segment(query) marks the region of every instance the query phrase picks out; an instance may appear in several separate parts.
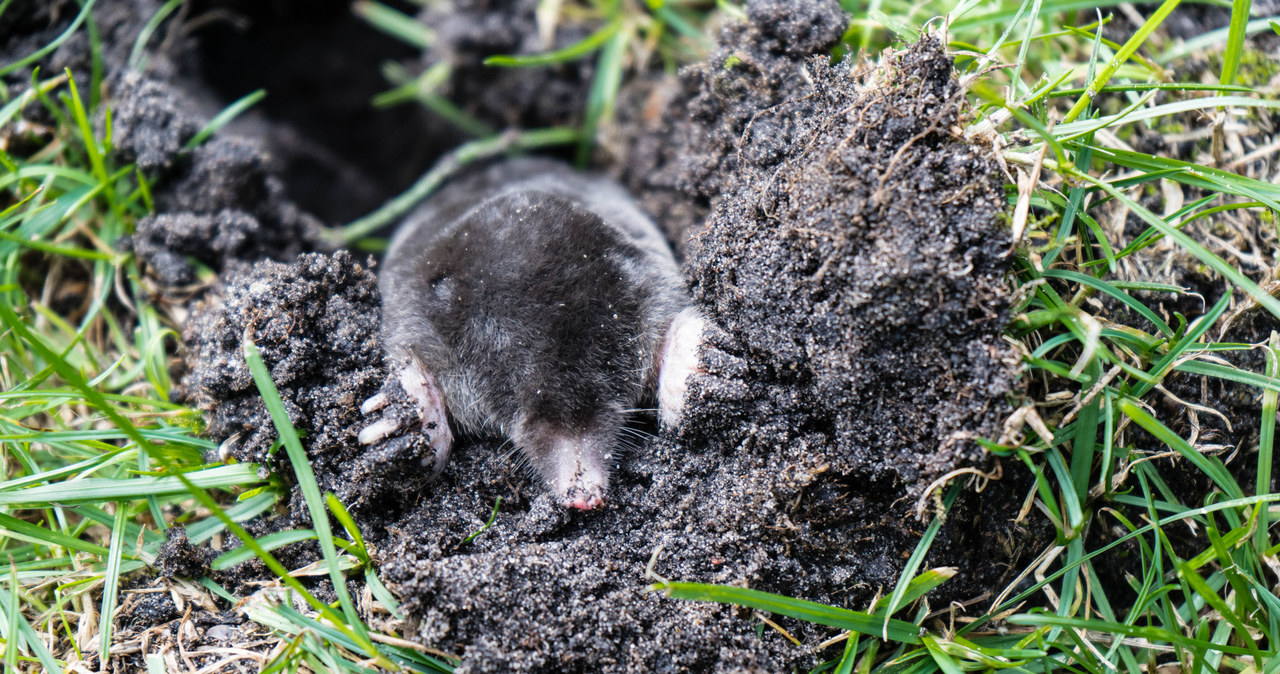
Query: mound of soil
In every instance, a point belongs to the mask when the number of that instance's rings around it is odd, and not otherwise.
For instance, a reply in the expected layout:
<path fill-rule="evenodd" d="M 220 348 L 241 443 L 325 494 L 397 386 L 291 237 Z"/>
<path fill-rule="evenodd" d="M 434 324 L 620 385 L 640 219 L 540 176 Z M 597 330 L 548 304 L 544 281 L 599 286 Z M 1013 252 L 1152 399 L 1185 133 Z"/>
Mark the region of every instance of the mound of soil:
<path fill-rule="evenodd" d="M 751 0 L 745 21 L 727 25 L 713 58 L 673 79 L 646 74 L 627 84 L 602 164 L 632 187 L 684 251 L 694 295 L 713 322 L 680 435 L 656 436 L 638 421 L 638 445 L 617 470 L 605 509 L 567 512 L 489 438 L 460 442 L 441 477 L 425 482 L 422 443 L 359 447 L 359 405 L 384 379 L 375 282 L 370 269 L 345 252 L 296 254 L 319 247 L 315 220 L 286 197 L 279 167 L 259 143 L 222 133 L 193 153 L 181 148 L 205 121 L 179 94 L 175 66 L 157 57 L 144 75 L 110 75 L 122 159 L 135 159 L 155 176 L 157 214 L 139 224 L 134 247 L 161 288 L 187 283 L 205 266 L 219 273 L 217 291 L 201 299 L 186 326 L 186 395 L 208 413 L 210 433 L 235 457 L 290 474 L 243 358 L 243 337 L 255 340 L 303 438 L 320 485 L 353 508 L 387 583 L 412 619 L 415 639 L 461 656 L 460 672 L 776 671 L 817 658 L 733 606 L 676 602 L 646 591 L 656 577 L 751 587 L 859 609 L 892 586 L 917 541 L 936 480 L 956 471 L 999 473 L 972 438 L 995 435 L 1014 385 L 1015 369 L 1000 336 L 1007 308 L 1001 183 L 989 151 L 956 137 L 966 106 L 940 43 L 930 38 L 867 67 L 827 62 L 848 20 L 835 0 Z M 573 122 L 590 75 L 589 64 L 517 74 L 480 69 L 479 59 L 493 53 L 543 50 L 529 38 L 536 2 L 497 3 L 457 1 L 424 10 L 440 40 L 423 59 L 451 64 L 456 101 L 495 126 Z M 960 569 L 942 598 L 969 599 L 1004 584 L 1027 543 L 1044 535 L 1014 523 L 1026 487 L 1007 480 L 959 497 L 926 562 Z M 254 526 L 256 532 L 306 523 L 297 493 L 290 513 Z M 827 630 L 783 619 L 792 636 L 814 644 Z M 139 1 L 94 10 L 152 15 L 153 4 Z M 565 26 L 553 44 L 569 44 L 592 27 Z M 470 541 L 496 507 L 494 524 Z"/>
<path fill-rule="evenodd" d="M 759 113 L 785 101 L 803 98 L 813 91 L 813 83 L 803 65 L 813 55 L 826 54 L 838 43 L 849 19 L 833 0 L 757 0 L 746 5 L 748 22 L 731 22 L 723 28 L 718 47 L 706 62 L 684 68 L 678 76 L 650 75 L 627 84 L 621 91 L 617 112 L 619 120 L 605 146 L 608 170 L 634 193 L 650 213 L 663 214 L 659 221 L 680 254 L 692 243 L 689 238 L 702 229 L 712 206 L 728 189 L 737 170 L 741 135 Z M 743 147 L 749 153 L 779 153 L 787 140 L 778 137 L 777 142 L 756 142 Z M 764 120 L 763 124 L 771 129 L 781 119 Z"/>
<path fill-rule="evenodd" d="M 698 299 L 719 327 L 702 357 L 706 373 L 695 381 L 681 435 L 649 441 L 619 468 L 606 510 L 584 514 L 559 510 L 539 487 L 509 473 L 495 456 L 464 449 L 432 491 L 431 503 L 398 523 L 380 549 L 384 575 L 420 622 L 419 638 L 463 653 L 462 671 L 729 671 L 759 663 L 771 671 L 808 656 L 768 629 L 760 639 L 731 608 L 665 603 L 646 593 L 646 564 L 656 557 L 656 573 L 681 580 L 738 584 L 857 608 L 891 586 L 916 540 L 911 509 L 935 477 L 960 468 L 986 468 L 988 461 L 970 437 L 995 434 L 1012 382 L 1011 359 L 999 340 L 1007 297 L 1000 285 L 1006 241 L 995 221 L 1002 208 L 1001 183 L 991 158 L 950 134 L 963 103 L 939 43 L 929 39 L 863 73 L 810 61 L 811 92 L 780 105 L 773 134 L 744 136 L 741 155 L 748 158 L 727 179 L 734 189 L 720 200 L 689 268 Z M 967 499 L 944 528 L 930 563 L 960 566 L 956 597 L 1002 581 L 992 553 L 1017 556 L 1014 487 L 1006 484 L 983 500 Z M 459 545 L 499 496 L 503 499 L 495 526 L 466 546 Z M 813 638 L 811 626 L 786 622 L 798 639 Z"/>

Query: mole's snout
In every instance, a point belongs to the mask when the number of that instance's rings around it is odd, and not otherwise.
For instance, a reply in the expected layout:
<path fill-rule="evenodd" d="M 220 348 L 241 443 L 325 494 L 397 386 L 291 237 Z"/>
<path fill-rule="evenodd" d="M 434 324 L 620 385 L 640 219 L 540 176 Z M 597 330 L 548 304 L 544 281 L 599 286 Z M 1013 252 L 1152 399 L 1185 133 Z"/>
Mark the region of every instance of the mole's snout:
<path fill-rule="evenodd" d="M 604 501 L 603 495 L 599 489 L 587 489 L 577 485 L 576 487 L 571 489 L 570 493 L 562 495 L 560 501 L 563 506 L 568 508 L 582 510 L 591 510 L 603 505 Z"/>
<path fill-rule="evenodd" d="M 563 507 L 581 510 L 592 510 L 604 504 L 609 475 L 606 462 L 612 455 L 614 438 L 568 432 L 549 426 L 543 426 L 535 433 L 526 436 L 523 449 L 533 465 L 546 482 Z"/>

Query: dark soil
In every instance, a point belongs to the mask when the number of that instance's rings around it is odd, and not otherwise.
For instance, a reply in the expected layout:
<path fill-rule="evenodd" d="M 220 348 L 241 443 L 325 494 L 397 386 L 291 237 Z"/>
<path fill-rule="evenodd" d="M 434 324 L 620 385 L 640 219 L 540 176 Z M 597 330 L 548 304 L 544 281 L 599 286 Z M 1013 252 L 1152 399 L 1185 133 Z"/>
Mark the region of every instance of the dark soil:
<path fill-rule="evenodd" d="M 685 252 L 692 236 L 703 228 L 713 203 L 727 191 L 737 170 L 741 136 L 758 114 L 785 101 L 804 98 L 814 90 L 804 64 L 814 54 L 825 54 L 837 43 L 848 22 L 837 3 L 824 0 L 754 1 L 745 8 L 751 21 L 731 23 L 724 28 L 717 48 L 707 62 L 686 67 L 678 77 L 658 75 L 640 79 L 623 88 L 618 106 L 619 122 L 609 158 L 610 171 L 633 191 L 650 213 L 663 214 L 659 219 L 679 253 Z M 770 115 L 753 131 L 761 141 L 742 145 L 749 161 L 767 154 L 779 155 L 785 149 L 788 119 L 785 115 Z M 792 114 L 800 114 L 802 108 L 792 107 Z"/>
<path fill-rule="evenodd" d="M 627 83 L 600 164 L 631 187 L 688 256 L 687 273 L 696 298 L 714 323 L 680 434 L 648 438 L 618 467 L 605 509 L 583 513 L 561 509 L 541 485 L 498 453 L 500 439 L 466 439 L 438 480 L 426 483 L 421 442 L 359 447 L 359 405 L 384 379 L 373 271 L 348 253 L 297 253 L 319 249 L 318 221 L 290 201 L 296 190 L 341 190 L 346 170 L 365 177 L 351 185 L 356 204 L 373 203 L 459 136 L 432 136 L 440 120 L 412 121 L 407 145 L 396 132 L 338 144 L 334 129 L 390 121 L 352 106 L 307 124 L 287 102 L 268 109 L 249 139 L 226 131 L 189 154 L 180 148 L 208 117 L 189 102 L 241 95 L 237 82 L 212 76 L 220 57 L 243 47 L 245 63 L 287 49 L 305 81 L 307 55 L 334 46 L 318 36 L 282 48 L 266 23 L 272 9 L 212 3 L 207 8 L 236 9 L 256 26 L 241 43 L 228 32 L 197 47 L 182 29 L 141 75 L 120 74 L 138 24 L 118 18 L 121 48 L 106 60 L 121 159 L 138 161 L 153 179 L 158 213 L 139 224 L 134 247 L 157 287 L 167 293 L 216 271 L 216 289 L 195 301 L 185 329 L 186 397 L 208 412 L 209 432 L 234 456 L 290 476 L 284 452 L 269 453 L 275 434 L 242 357 L 246 334 L 258 345 L 306 446 L 322 490 L 335 492 L 355 513 L 386 580 L 412 618 L 415 639 L 461 656 L 460 672 L 778 671 L 818 659 L 736 607 L 673 601 L 647 591 L 646 564 L 670 579 L 741 585 L 859 609 L 891 589 L 933 509 L 933 481 L 959 469 L 998 475 L 1001 467 L 972 440 L 998 435 L 1015 383 L 1014 360 L 1001 339 L 1007 308 L 1003 185 L 988 148 L 969 145 L 955 135 L 967 112 L 948 59 L 933 38 L 882 58 L 878 66 L 830 65 L 827 54 L 848 23 L 835 0 L 751 0 L 747 22 L 728 25 L 712 58 L 674 78 L 644 74 Z M 538 51 L 532 2 L 459 1 L 433 4 L 422 16 L 439 37 L 423 64 L 447 61 L 454 71 L 447 94 L 493 127 L 573 123 L 592 72 L 588 61 L 550 70 L 496 71 L 478 65 L 489 54 Z M 1023 530 L 1016 519 L 1027 486 L 1007 479 L 960 495 L 926 562 L 960 569 L 936 601 L 990 598 L 1046 532 Z M 102 1 L 103 17 L 151 17 L 156 3 Z M 262 532 L 307 522 L 298 493 L 288 513 L 253 527 Z M 784 619 L 781 624 L 804 643 L 817 643 L 828 630 Z M 171 542 L 178 577 L 199 571 L 195 553 Z M 348 217 L 332 194 L 304 199 L 330 219 Z M 155 598 L 128 615 L 174 621 L 174 611 Z M 331 33 L 350 20 L 326 4 L 315 18 Z M 69 42 L 52 57 L 87 70 L 86 55 Z M 554 44 L 569 44 L 592 27 L 564 26 Z M 307 176 L 308 146 L 333 164 Z M 468 544 L 462 541 L 481 527 L 501 497 L 495 524 Z M 64 25 L 69 18 L 39 21 L 19 13 L 23 26 Z M 363 102 L 369 79 L 346 94 Z M 28 44 L 11 39 L 0 53 L 16 53 Z"/>
<path fill-rule="evenodd" d="M 698 298 L 723 330 L 711 340 L 682 436 L 653 438 L 621 465 L 604 511 L 577 514 L 558 508 L 542 487 L 498 455 L 496 442 L 475 441 L 459 448 L 439 481 L 426 487 L 412 507 L 362 509 L 384 576 L 417 621 L 420 640 L 463 655 L 461 671 L 768 671 L 809 656 L 769 629 L 761 638 L 733 608 L 671 602 L 646 592 L 645 564 L 657 553 L 656 572 L 675 579 L 740 584 L 858 608 L 893 584 L 920 531 L 912 513 L 931 481 L 957 468 L 994 469 L 970 438 L 994 435 L 1006 415 L 1013 370 L 1000 339 L 1007 299 L 1001 285 L 1006 239 L 995 223 L 1002 207 L 1001 181 L 988 155 L 952 136 L 963 103 L 937 42 L 925 42 L 866 73 L 759 50 L 760 58 L 784 59 L 809 71 L 810 87 L 774 109 L 781 121 L 735 111 L 752 130 L 740 153 L 719 155 L 732 172 L 689 268 Z M 198 321 L 193 348 L 226 334 L 225 359 L 196 358 L 194 377 L 243 378 L 235 356 L 246 316 L 276 316 L 297 352 L 268 354 L 268 363 L 327 362 L 322 336 L 356 328 L 320 327 L 298 313 L 311 305 L 311 281 L 284 292 L 248 293 L 324 260 L 317 257 L 230 280 L 226 303 L 212 314 L 220 329 Z M 1028 537 L 1015 524 L 1017 486 L 1005 481 L 978 498 L 966 495 L 941 533 L 929 564 L 961 567 L 951 596 L 966 599 L 1000 586 Z M 373 477 L 350 441 L 355 419 L 332 435 L 328 419 L 300 407 L 293 421 L 306 430 L 323 487 L 394 494 L 400 475 L 421 473 L 419 452 L 378 447 L 378 463 L 400 467 Z M 225 411 L 245 425 L 265 423 L 264 413 L 228 405 Z M 494 526 L 469 544 L 461 542 L 479 528 L 499 497 L 503 500 Z M 260 458 L 268 432 L 236 450 L 243 458 Z M 337 297 L 368 282 L 350 277 L 327 287 Z M 812 627 L 787 622 L 794 635 L 813 640 Z M 764 34 L 739 28 L 728 35 L 753 40 Z M 209 407 L 221 414 L 226 399 L 211 395 Z M 285 366 L 283 387 L 298 378 Z M 347 316 L 345 323 L 364 325 L 365 317 Z"/>

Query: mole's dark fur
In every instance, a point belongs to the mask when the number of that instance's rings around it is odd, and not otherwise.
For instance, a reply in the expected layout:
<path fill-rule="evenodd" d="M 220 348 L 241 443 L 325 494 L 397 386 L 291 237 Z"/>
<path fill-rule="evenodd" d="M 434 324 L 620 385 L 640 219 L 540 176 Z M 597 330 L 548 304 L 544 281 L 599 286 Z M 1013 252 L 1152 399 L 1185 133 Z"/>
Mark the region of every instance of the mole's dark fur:
<path fill-rule="evenodd" d="M 619 186 L 603 178 L 580 174 L 556 162 L 527 159 L 502 162 L 454 181 L 409 216 L 394 237 L 380 279 L 384 308 L 384 331 L 390 357 L 413 375 L 405 390 L 417 387 L 425 427 L 445 416 L 428 410 L 435 399 L 461 431 L 495 433 L 510 437 L 566 505 L 589 509 L 601 503 L 627 414 L 658 389 L 664 350 L 673 321 L 691 302 L 671 252 L 656 226 L 641 212 Z M 438 429 L 446 438 L 436 445 L 439 469 L 449 449 L 449 429 Z"/>

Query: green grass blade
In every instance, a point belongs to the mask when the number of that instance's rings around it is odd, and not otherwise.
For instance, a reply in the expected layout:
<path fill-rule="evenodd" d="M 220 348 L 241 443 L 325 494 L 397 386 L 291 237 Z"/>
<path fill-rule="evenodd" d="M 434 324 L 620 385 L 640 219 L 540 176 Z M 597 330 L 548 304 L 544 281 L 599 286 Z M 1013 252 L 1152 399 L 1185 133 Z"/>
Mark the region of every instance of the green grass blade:
<path fill-rule="evenodd" d="M 1200 575 L 1186 563 L 1174 560 L 1180 577 L 1189 584 L 1199 598 L 1203 599 L 1208 605 L 1215 609 L 1218 613 L 1235 631 L 1238 637 L 1243 640 L 1256 662 L 1260 662 L 1265 659 L 1262 655 L 1255 640 L 1250 635 L 1250 630 L 1240 619 L 1236 611 L 1225 602 L 1214 589 L 1210 587 Z M 1220 560 L 1229 562 L 1230 556 L 1225 560 Z"/>
<path fill-rule="evenodd" d="M 962 674 L 964 670 L 960 666 L 955 660 L 943 651 L 935 637 L 931 635 L 926 635 L 921 638 L 925 646 L 935 665 L 937 665 L 939 670 L 945 674 Z"/>
<path fill-rule="evenodd" d="M 936 588 L 948 581 L 956 575 L 958 569 L 951 567 L 939 567 L 924 571 L 907 584 L 906 591 L 902 594 L 897 603 L 899 607 L 906 606 L 921 598 Z M 886 609 L 878 608 L 873 613 L 877 615 L 882 615 L 887 613 Z"/>
<path fill-rule="evenodd" d="M 1154 364 L 1150 370 L 1150 377 L 1148 381 L 1140 382 L 1132 395 L 1136 398 L 1140 398 L 1150 391 L 1154 386 L 1162 380 L 1173 367 L 1174 362 L 1206 333 L 1209 329 L 1215 325 L 1218 319 L 1230 305 L 1230 301 L 1233 294 L 1229 286 L 1224 294 L 1206 314 L 1198 318 L 1172 348 Z"/>
<path fill-rule="evenodd" d="M 201 145 L 211 136 L 224 126 L 232 121 L 246 110 L 259 102 L 266 97 L 266 91 L 261 88 L 240 98 L 228 106 L 211 119 L 207 124 L 188 140 L 183 149 L 189 151 Z"/>
<path fill-rule="evenodd" d="M 1255 88 L 1238 85 L 1214 84 L 1180 82 L 1166 83 L 1156 82 L 1154 83 L 1131 83 L 1107 85 L 1098 90 L 1101 93 L 1130 92 L 1145 92 L 1154 90 L 1167 91 L 1205 91 L 1239 93 L 1252 93 Z M 1085 92 L 1086 88 L 1057 89 L 1049 94 L 1049 98 L 1077 96 Z"/>
<path fill-rule="evenodd" d="M 626 50 L 629 40 L 629 34 L 624 31 L 616 31 L 609 38 L 597 60 L 595 73 L 588 96 L 576 159 L 579 166 L 584 167 L 588 165 L 600 123 L 611 116 L 621 82 Z"/>
<path fill-rule="evenodd" d="M 231 517 L 204 489 L 190 481 L 179 471 L 177 466 L 162 453 L 157 453 L 153 457 L 183 482 L 190 494 L 203 506 L 213 513 L 216 518 L 259 557 L 270 570 L 286 585 L 296 592 L 322 616 L 333 624 L 337 630 L 348 636 L 368 652 L 375 650 L 366 636 L 363 641 L 344 621 L 342 617 L 326 604 L 318 599 L 311 593 L 269 552 L 261 548 L 254 537 Z M 0 314 L 4 306 L 0 302 Z"/>
<path fill-rule="evenodd" d="M 1178 182 L 1213 192 L 1225 192 L 1243 197 L 1256 199 L 1275 211 L 1280 211 L 1280 185 L 1275 185 L 1211 167 L 1164 157 L 1159 157 L 1132 151 L 1090 145 L 1097 159 L 1127 168 L 1148 172 L 1179 168 L 1184 171 L 1169 174 L 1169 178 Z"/>
<path fill-rule="evenodd" d="M 483 63 L 488 66 L 513 67 L 527 67 L 551 65 L 568 62 L 583 58 L 597 51 L 619 33 L 622 24 L 620 16 L 580 41 L 560 49 L 543 53 L 527 55 L 497 55 L 486 58 Z"/>
<path fill-rule="evenodd" d="M 330 577 L 351 629 L 360 637 L 362 647 L 367 645 L 367 655 L 376 655 L 363 624 L 347 591 L 344 574 L 340 566 L 323 499 L 306 454 L 258 349 L 247 332 L 243 342 L 244 356 L 278 434 L 282 439 L 299 487 L 302 492 L 329 571 Z"/>
<path fill-rule="evenodd" d="M 123 552 L 125 527 L 128 503 L 122 501 L 116 503 L 115 522 L 111 532 L 109 553 L 105 575 L 98 635 L 100 643 L 99 657 L 100 669 L 106 670 L 110 652 L 114 614 L 118 592 L 121 559 Z"/>
<path fill-rule="evenodd" d="M 232 522 L 239 522 L 251 519 L 269 510 L 278 500 L 278 495 L 271 490 L 240 501 L 222 511 Z M 201 544 L 226 529 L 226 524 L 215 517 L 205 519 L 187 526 L 188 539 L 195 545 Z"/>
<path fill-rule="evenodd" d="M 18 633 L 17 625 L 21 615 L 20 610 L 19 596 L 20 592 L 16 567 L 11 560 L 7 603 L 5 633 L 5 671 L 10 672 L 18 672 L 17 668 L 20 640 Z"/>
<path fill-rule="evenodd" d="M 697 601 L 707 601 L 733 604 L 784 615 L 801 620 L 873 636 L 883 636 L 889 640 L 911 644 L 920 644 L 919 628 L 909 623 L 894 619 L 886 621 L 877 616 L 770 593 L 738 587 L 681 582 L 666 582 L 653 585 L 652 589 L 662 591 L 670 598 Z"/>
<path fill-rule="evenodd" d="M 469 142 L 456 148 L 443 158 L 426 174 L 407 190 L 373 212 L 327 234 L 327 240 L 337 245 L 349 245 L 358 239 L 370 234 L 407 213 L 465 165 L 515 151 L 526 151 L 573 143 L 579 138 L 579 131 L 567 128 L 548 128 L 515 132 Z"/>
<path fill-rule="evenodd" d="M 45 528 L 22 520 L 5 513 L 0 513 L 0 529 L 4 530 L 6 535 L 38 544 L 61 547 L 71 550 L 85 552 L 103 557 L 107 556 L 109 550 L 102 546 L 88 542 L 62 532 Z"/>
<path fill-rule="evenodd" d="M 1063 269 L 1049 269 L 1044 272 L 1044 277 L 1064 279 L 1096 289 L 1112 297 L 1145 318 L 1164 334 L 1170 337 L 1174 337 L 1174 331 L 1152 310 L 1128 294 L 1097 278 L 1077 272 Z"/>
<path fill-rule="evenodd" d="M 906 604 L 906 596 L 916 578 L 916 574 L 945 518 L 960 491 L 960 486 L 958 482 L 950 486 L 942 506 L 942 512 L 935 514 L 929 526 L 917 544 L 899 576 L 898 582 L 883 608 L 885 619 L 880 637 L 888 639 L 887 633 L 890 617 Z"/>
<path fill-rule="evenodd" d="M 396 620 L 403 620 L 405 617 L 399 608 L 399 603 L 380 580 L 372 567 L 365 568 L 365 577 L 366 583 L 375 599 L 379 601 L 391 614 Z"/>
<path fill-rule="evenodd" d="M 1148 107 L 1143 105 L 1158 92 L 1153 90 L 1118 113 L 1113 115 L 1064 124 L 1055 127 L 1053 131 L 1061 142 L 1067 142 L 1102 129 L 1116 129 L 1126 124 L 1169 118 L 1189 112 L 1226 107 L 1260 108 L 1274 110 L 1280 107 L 1280 101 L 1243 96 L 1217 96 L 1187 99 Z"/>
<path fill-rule="evenodd" d="M 316 532 L 312 529 L 298 529 L 275 532 L 256 539 L 263 550 L 271 551 L 289 544 L 303 541 L 316 539 Z M 224 570 L 256 556 L 255 551 L 247 546 L 242 546 L 228 551 L 217 557 L 210 565 L 213 570 Z"/>
<path fill-rule="evenodd" d="M 1263 391 L 1262 402 L 1262 415 L 1260 427 L 1259 450 L 1257 461 L 1257 475 L 1255 483 L 1255 494 L 1269 493 L 1271 489 L 1272 461 L 1274 446 L 1277 405 L 1280 392 L 1268 389 Z M 1278 384 L 1277 377 L 1280 377 L 1280 335 L 1273 331 L 1266 346 L 1266 375 Z M 1266 550 L 1269 546 L 1269 510 L 1264 508 L 1260 512 L 1254 543 L 1256 550 Z"/>
<path fill-rule="evenodd" d="M 100 502 L 121 499 L 145 499 L 148 495 L 161 496 L 179 495 L 187 492 L 186 483 L 176 476 L 155 477 L 139 476 L 127 479 L 97 478 L 64 481 L 37 487 L 0 493 L 0 505 L 14 507 L 42 507 L 51 503 Z M 190 483 L 203 488 L 223 488 L 259 484 L 256 464 L 235 464 L 188 472 L 186 476 Z"/>
<path fill-rule="evenodd" d="M 1069 472 L 1071 481 L 1063 485 L 1064 489 L 1074 486 L 1076 502 L 1086 503 L 1088 499 L 1089 486 L 1096 446 L 1102 404 L 1106 397 L 1106 394 L 1097 396 L 1088 404 L 1083 406 L 1080 410 L 1072 440 Z M 1088 367 L 1089 375 L 1097 381 L 1101 375 L 1101 368 L 1096 362 Z"/>
<path fill-rule="evenodd" d="M 1251 7 L 1251 0 L 1233 0 L 1228 36 L 1223 57 L 1224 60 L 1220 82 L 1229 85 L 1235 82 L 1244 46 L 1244 40 Z"/>
<path fill-rule="evenodd" d="M 1190 253 L 1224 277 L 1231 283 L 1247 292 L 1251 297 L 1274 315 L 1280 318 L 1280 301 L 1261 289 L 1257 284 L 1186 234 L 1172 226 L 1123 193 L 1106 183 L 1085 174 L 1075 173 L 1085 179 L 1100 187 L 1106 192 L 1125 203 L 1131 211 L 1167 237 L 1172 239 Z"/>
<path fill-rule="evenodd" d="M 26 90 L 23 94 L 4 105 L 0 110 L 0 127 L 6 126 L 8 122 L 32 101 L 67 81 L 67 76 L 64 72 L 54 77 L 47 79 Z M 8 214 L 8 208 L 3 213 Z"/>
<path fill-rule="evenodd" d="M 1085 563 L 1105 554 L 1115 548 L 1147 534 L 1182 520 L 1199 518 L 1207 514 L 1254 506 L 1260 503 L 1280 503 L 1280 492 L 1224 501 L 1192 509 L 1185 509 L 1140 527 L 1134 528 L 1128 533 L 1086 554 L 1078 563 Z M 1077 566 L 1066 566 L 1055 571 L 1016 595 L 993 607 L 986 613 L 973 622 L 959 629 L 958 633 L 963 635 L 989 620 L 992 616 L 1015 607 L 1039 591 L 1047 584 L 1055 581 L 1070 572 Z M 1113 515 L 1119 514 L 1112 510 Z"/>
<path fill-rule="evenodd" d="M 352 12 L 380 31 L 418 49 L 428 49 L 435 41 L 435 36 L 432 30 L 414 18 L 379 2 L 368 0 L 361 0 L 352 4 Z"/>
<path fill-rule="evenodd" d="M 858 651 L 858 635 L 855 633 L 847 633 L 845 648 L 839 662 L 834 670 L 834 674 L 852 674 L 852 669 L 855 664 Z"/>
<path fill-rule="evenodd" d="M 501 497 L 497 497 L 490 516 L 486 523 L 477 530 L 469 535 L 457 546 L 460 547 L 469 543 L 488 529 L 495 521 L 502 501 Z"/>
<path fill-rule="evenodd" d="M 1064 117 L 1064 123 L 1072 122 L 1090 105 L 1097 91 L 1108 82 L 1115 73 L 1136 51 L 1177 6 L 1181 0 L 1165 0 L 1146 22 L 1128 39 L 1116 54 L 1088 85 L 1088 90 L 1076 102 Z"/>
<path fill-rule="evenodd" d="M 37 62 L 56 49 L 74 34 L 89 15 L 96 0 L 88 0 L 81 7 L 75 18 L 67 28 L 49 43 L 32 53 L 10 64 L 0 67 L 0 77 L 31 64 Z"/>
<path fill-rule="evenodd" d="M 44 642 L 20 611 L 13 619 L 17 624 L 17 633 L 21 635 L 42 666 L 45 672 L 55 672 L 64 671 L 65 663 L 58 662 L 46 647 Z"/>
<path fill-rule="evenodd" d="M 1249 371 L 1240 369 L 1235 367 L 1200 361 L 1190 360 L 1177 365 L 1174 369 L 1182 372 L 1213 377 L 1257 387 L 1265 391 L 1275 391 L 1280 390 L 1280 383 L 1274 379 Z"/>
<path fill-rule="evenodd" d="M 94 134 L 88 113 L 82 102 L 75 80 L 68 68 L 68 90 L 71 112 L 80 133 L 80 137 L 89 160 L 92 172 L 99 186 L 106 186 L 113 182 L 107 171 L 104 154 L 104 148 L 100 147 Z M 112 191 L 104 189 L 103 192 L 110 198 Z"/>
<path fill-rule="evenodd" d="M 1205 456 L 1131 400 L 1126 399 L 1119 401 L 1119 410 L 1148 432 L 1180 454 L 1206 475 L 1229 497 L 1233 499 L 1243 498 L 1243 492 L 1232 476 L 1217 458 Z"/>
<path fill-rule="evenodd" d="M 369 563 L 370 559 L 365 543 L 356 524 L 344 504 L 332 493 L 325 493 L 325 502 L 330 511 L 343 527 L 351 538 L 352 544 L 347 548 L 364 564 Z"/>
<path fill-rule="evenodd" d="M 1185 636 L 1176 631 L 1153 627 L 1129 625 L 1103 620 L 1076 618 L 1068 618 L 1046 613 L 1033 613 L 1010 616 L 1008 622 L 1019 625 L 1068 627 L 1080 630 L 1089 630 L 1140 638 L 1157 643 L 1169 643 L 1176 644 L 1188 649 L 1201 650 L 1211 649 L 1237 655 L 1252 655 L 1250 649 L 1233 646 L 1219 646 L 1206 641 Z"/>
<path fill-rule="evenodd" d="M 128 64 L 131 69 L 141 71 L 146 67 L 144 58 L 146 45 L 159 26 L 170 14 L 183 5 L 186 0 L 168 0 L 147 22 L 139 32 L 130 53 Z"/>
<path fill-rule="evenodd" d="M 1012 83 L 1010 90 L 1010 96 L 1017 96 L 1017 89 L 1023 85 L 1022 78 L 1022 72 L 1027 59 L 1027 52 L 1031 45 L 1037 21 L 1041 12 L 1042 0 L 1032 0 L 1030 11 L 1027 17 L 1025 32 L 1019 48 L 1018 56 L 1014 60 L 1014 67 L 1010 79 Z M 1027 6 L 1024 1 L 1023 7 Z"/>

